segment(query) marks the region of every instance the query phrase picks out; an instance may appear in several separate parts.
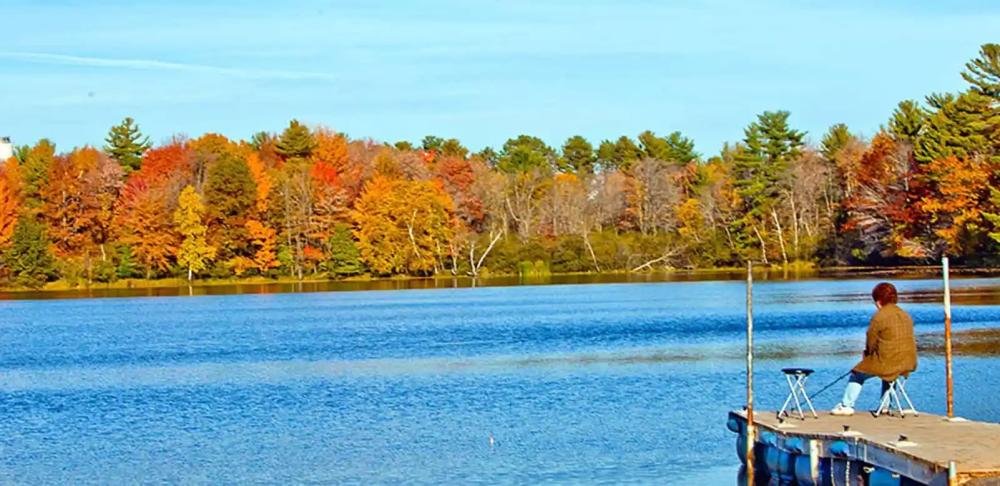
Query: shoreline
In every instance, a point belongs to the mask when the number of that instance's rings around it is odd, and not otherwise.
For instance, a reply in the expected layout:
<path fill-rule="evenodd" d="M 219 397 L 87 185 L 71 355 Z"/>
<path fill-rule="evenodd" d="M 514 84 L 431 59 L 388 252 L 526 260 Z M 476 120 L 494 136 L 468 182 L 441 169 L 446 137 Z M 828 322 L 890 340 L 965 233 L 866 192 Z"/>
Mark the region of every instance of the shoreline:
<path fill-rule="evenodd" d="M 259 276 L 235 279 L 208 279 L 196 280 L 190 284 L 184 278 L 144 279 L 123 279 L 112 282 L 73 286 L 62 280 L 50 282 L 40 289 L 0 287 L 0 298 L 24 298 L 31 295 L 47 298 L 68 298 L 106 293 L 110 296 L 145 295 L 155 296 L 242 293 L 237 290 L 256 287 L 261 290 L 270 287 L 275 293 L 317 291 L 327 288 L 331 290 L 387 290 L 489 286 L 563 284 L 584 284 L 646 282 L 718 281 L 741 280 L 745 274 L 745 268 L 722 267 L 698 269 L 680 269 L 650 272 L 600 272 L 555 273 L 537 276 L 505 275 L 490 275 L 475 279 L 467 275 L 456 275 L 372 277 L 366 276 L 337 279 L 325 278 L 263 277 Z M 759 267 L 754 270 L 755 278 L 766 280 L 799 280 L 833 278 L 866 278 L 889 277 L 904 279 L 928 278 L 940 275 L 940 266 L 910 266 L 887 267 L 861 266 L 793 268 Z M 1000 268 L 982 267 L 953 267 L 950 272 L 954 278 L 1000 277 Z M 234 292 L 212 292 L 228 287 Z"/>

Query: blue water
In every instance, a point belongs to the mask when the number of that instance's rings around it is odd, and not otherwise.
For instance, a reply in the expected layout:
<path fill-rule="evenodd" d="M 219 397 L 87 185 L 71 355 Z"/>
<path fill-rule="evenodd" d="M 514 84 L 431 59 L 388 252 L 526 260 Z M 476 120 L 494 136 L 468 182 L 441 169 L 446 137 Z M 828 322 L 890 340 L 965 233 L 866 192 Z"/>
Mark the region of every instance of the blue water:
<path fill-rule="evenodd" d="M 509 484 L 688 484 L 734 484 L 738 466 L 734 436 L 725 429 L 726 411 L 742 406 L 744 395 L 744 286 L 738 282 L 693 282 L 291 294 L 21 301 L 0 301 L 0 482 L 37 484 L 166 482 L 170 483 Z M 755 286 L 757 408 L 775 409 L 784 398 L 781 366 L 816 367 L 813 391 L 854 365 L 873 309 L 867 296 L 874 281 L 763 282 Z M 1000 356 L 959 356 L 955 364 L 957 413 L 968 418 L 1000 421 Z M 909 279 L 898 284 L 920 333 L 941 332 L 942 308 L 932 301 L 940 282 Z M 944 409 L 942 357 L 928 352 L 907 387 L 919 409 L 939 413 Z M 1000 328 L 1000 305 L 959 305 L 954 310 L 956 329 Z M 955 280 L 956 296 L 995 295 L 997 280 Z M 829 409 L 843 389 L 839 385 L 817 398 L 817 405 Z M 861 400 L 875 406 L 877 387 L 867 387 Z"/>

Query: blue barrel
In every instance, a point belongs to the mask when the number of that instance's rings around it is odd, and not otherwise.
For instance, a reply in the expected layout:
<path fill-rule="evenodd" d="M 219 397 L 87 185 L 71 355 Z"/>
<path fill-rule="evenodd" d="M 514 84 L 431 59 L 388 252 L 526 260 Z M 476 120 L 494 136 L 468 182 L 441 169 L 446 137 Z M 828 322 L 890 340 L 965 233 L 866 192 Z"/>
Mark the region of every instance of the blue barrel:
<path fill-rule="evenodd" d="M 829 450 L 831 454 L 839 458 L 848 458 L 850 454 L 850 446 L 847 442 L 841 441 L 837 441 L 830 445 Z"/>
<path fill-rule="evenodd" d="M 818 475 L 815 482 L 812 477 L 810 455 L 797 455 L 795 458 L 795 478 L 799 486 L 819 486 L 823 484 L 823 478 L 829 478 L 831 464 L 830 460 L 819 459 L 818 464 Z"/>
<path fill-rule="evenodd" d="M 743 427 L 741 421 L 740 421 L 734 417 L 730 417 L 727 422 L 727 428 L 731 431 L 735 433 L 743 433 Z"/>
<path fill-rule="evenodd" d="M 744 466 L 746 461 L 746 445 L 747 439 L 744 434 L 740 434 L 737 439 L 736 444 L 736 452 L 739 459 Z"/>
<path fill-rule="evenodd" d="M 875 468 L 869 475 L 868 484 L 870 486 L 900 486 L 902 483 L 902 477 L 894 474 L 887 470 L 879 468 Z"/>
<path fill-rule="evenodd" d="M 796 454 L 782 449 L 778 449 L 777 472 L 778 475 L 783 482 L 793 482 L 795 479 L 795 464 Z"/>
<path fill-rule="evenodd" d="M 779 450 L 777 446 L 777 436 L 772 432 L 761 432 L 759 444 L 761 452 L 761 457 L 769 475 L 776 475 L 778 471 L 778 466 Z"/>

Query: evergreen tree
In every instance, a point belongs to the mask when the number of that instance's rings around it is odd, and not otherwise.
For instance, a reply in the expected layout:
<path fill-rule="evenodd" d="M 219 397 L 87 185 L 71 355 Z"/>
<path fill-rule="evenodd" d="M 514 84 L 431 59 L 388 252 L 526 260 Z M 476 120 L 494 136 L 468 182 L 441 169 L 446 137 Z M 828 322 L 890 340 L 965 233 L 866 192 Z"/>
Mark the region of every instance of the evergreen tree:
<path fill-rule="evenodd" d="M 694 142 L 690 139 L 682 135 L 679 131 L 675 131 L 664 137 L 657 136 L 651 131 L 646 130 L 637 137 L 646 156 L 665 161 L 681 164 L 686 164 L 700 157 L 698 153 L 694 151 Z"/>
<path fill-rule="evenodd" d="M 827 160 L 833 160 L 835 156 L 842 148 L 848 144 L 853 137 L 850 132 L 846 124 L 839 123 L 830 127 L 828 131 L 823 137 L 821 143 L 821 152 Z"/>
<path fill-rule="evenodd" d="M 24 199 L 24 205 L 30 210 L 36 210 L 42 205 L 41 190 L 48 182 L 48 172 L 55 159 L 55 145 L 47 139 L 41 139 L 32 147 L 23 151 L 23 162 L 21 166 L 21 173 L 23 181 L 22 192 Z"/>
<path fill-rule="evenodd" d="M 552 168 L 556 158 L 555 151 L 539 138 L 526 135 L 521 135 L 516 138 L 510 139 L 504 143 L 497 166 L 499 170 L 508 173 L 522 173 L 534 169 L 541 169 L 546 170 Z"/>
<path fill-rule="evenodd" d="M 980 118 L 976 122 L 984 138 L 983 142 L 989 146 L 987 157 L 996 168 L 991 176 L 994 181 L 1000 181 L 1000 44 L 985 44 L 981 48 L 979 57 L 970 61 L 966 65 L 966 71 L 962 73 L 963 78 L 971 84 L 973 91 L 989 101 L 988 108 L 983 111 Z M 991 187 L 990 205 L 989 212 L 983 212 L 990 225 L 989 237 L 997 243 L 996 248 L 1000 251 L 1000 188 Z"/>
<path fill-rule="evenodd" d="M 627 170 L 637 160 L 643 157 L 643 151 L 631 138 L 622 136 L 614 142 L 606 140 L 601 143 L 598 149 L 597 154 L 598 162 L 603 170 Z"/>
<path fill-rule="evenodd" d="M 260 151 L 265 147 L 271 145 L 275 145 L 277 141 L 276 137 L 272 134 L 264 131 L 260 131 L 253 134 L 251 138 L 250 144 L 255 150 Z"/>
<path fill-rule="evenodd" d="M 962 77 L 971 84 L 976 91 L 995 100 L 1000 100 L 1000 44 L 989 43 L 981 46 L 979 57 L 966 63 L 966 71 L 962 73 Z"/>
<path fill-rule="evenodd" d="M 700 159 L 700 154 L 694 150 L 695 146 L 694 141 L 688 137 L 684 137 L 679 131 L 673 131 L 666 138 L 668 153 L 667 151 L 668 160 L 675 161 L 679 163 L 688 163 Z"/>
<path fill-rule="evenodd" d="M 584 137 L 577 135 L 567 139 L 562 148 L 562 156 L 559 160 L 559 169 L 564 172 L 585 173 L 592 173 L 596 159 L 593 147 Z"/>
<path fill-rule="evenodd" d="M 492 168 L 496 168 L 499 162 L 500 155 L 491 147 L 488 146 L 483 148 L 480 152 L 476 153 L 475 156 L 485 162 L 488 166 Z"/>
<path fill-rule="evenodd" d="M 354 239 L 351 234 L 351 228 L 347 225 L 342 224 L 338 225 L 328 242 L 329 252 L 329 259 L 326 265 L 326 270 L 331 274 L 337 276 L 345 276 L 358 275 L 365 270 L 360 258 L 360 252 Z"/>
<path fill-rule="evenodd" d="M 19 219 L 12 236 L 9 248 L 0 255 L 0 260 L 13 280 L 18 285 L 31 288 L 39 288 L 55 275 L 55 261 L 49 249 L 50 245 L 43 226 L 31 218 L 24 216 Z"/>
<path fill-rule="evenodd" d="M 751 125 L 756 129 L 756 141 L 752 142 L 748 138 L 745 142 L 749 148 L 763 157 L 767 163 L 776 165 L 778 169 L 784 169 L 790 161 L 799 155 L 802 146 L 805 133 L 790 128 L 787 121 L 790 114 L 788 111 L 779 111 L 775 112 L 765 112 L 758 116 L 758 121 Z"/>
<path fill-rule="evenodd" d="M 454 138 L 451 138 L 446 140 L 441 144 L 439 152 L 442 155 L 452 157 L 466 158 L 469 152 L 467 148 L 463 146 L 459 140 Z"/>
<path fill-rule="evenodd" d="M 780 198 L 790 162 L 799 155 L 805 133 L 789 128 L 787 121 L 790 112 L 784 111 L 765 112 L 746 128 L 744 141 L 736 155 L 733 168 L 733 185 L 742 202 L 744 214 L 737 222 L 737 228 L 744 241 L 754 238 L 760 240 L 762 255 L 766 261 L 761 234 L 768 223 L 768 217 Z"/>
<path fill-rule="evenodd" d="M 734 172 L 734 183 L 748 210 L 752 214 L 769 208 L 780 192 L 781 184 L 790 162 L 799 155 L 805 133 L 790 128 L 787 123 L 789 112 L 785 111 L 765 112 L 746 128 L 743 148 L 735 159 Z"/>
<path fill-rule="evenodd" d="M 422 139 L 421 144 L 422 149 L 426 151 L 434 151 L 440 153 L 445 141 L 443 138 L 431 135 L 427 135 Z"/>
<path fill-rule="evenodd" d="M 141 167 L 143 153 L 152 146 L 149 139 L 141 133 L 139 127 L 131 117 L 126 117 L 119 125 L 113 126 L 105 140 L 107 144 L 104 150 L 128 172 L 135 171 Z"/>
<path fill-rule="evenodd" d="M 905 141 L 912 144 L 918 137 L 927 119 L 927 115 L 917 102 L 912 100 L 904 100 L 898 104 L 891 117 L 888 128 L 890 132 L 896 140 Z"/>
<path fill-rule="evenodd" d="M 142 276 L 142 272 L 135 256 L 131 245 L 126 244 L 118 246 L 116 256 L 117 263 L 115 269 L 117 278 L 133 278 Z"/>
<path fill-rule="evenodd" d="M 295 158 L 308 158 L 311 153 L 315 149 L 317 144 L 309 128 L 302 124 L 297 120 L 293 119 L 280 137 L 277 144 L 277 152 L 288 159 Z"/>
<path fill-rule="evenodd" d="M 928 104 L 938 109 L 927 118 L 924 128 L 915 142 L 914 157 L 919 163 L 924 164 L 951 156 L 962 158 L 979 155 L 988 157 L 992 155 L 988 141 L 993 136 L 1000 122 L 997 118 L 997 111 L 993 106 L 992 100 L 976 91 L 970 89 L 958 95 L 932 95 L 928 97 Z"/>

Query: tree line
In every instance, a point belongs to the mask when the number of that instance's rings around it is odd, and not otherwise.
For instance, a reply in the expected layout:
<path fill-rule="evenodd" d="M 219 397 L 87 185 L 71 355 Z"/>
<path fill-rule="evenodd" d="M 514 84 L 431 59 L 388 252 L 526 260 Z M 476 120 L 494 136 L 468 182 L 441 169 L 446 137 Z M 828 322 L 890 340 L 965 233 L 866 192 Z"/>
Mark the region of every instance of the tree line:
<path fill-rule="evenodd" d="M 0 279 L 10 285 L 37 287 L 60 277 L 72 284 L 128 278 L 290 276 L 300 279 L 358 276 L 528 274 L 555 272 L 645 271 L 666 268 L 732 266 L 748 258 L 776 265 L 885 264 L 928 261 L 945 254 L 965 262 L 993 262 L 1000 247 L 1000 51 L 998 44 L 985 44 L 960 75 L 969 83 L 963 92 L 930 94 L 923 102 L 903 100 L 876 134 L 867 139 L 842 124 L 832 125 L 815 146 L 790 124 L 788 111 L 764 111 L 745 127 L 742 139 L 707 157 L 695 151 L 693 141 L 679 132 L 660 135 L 650 131 L 593 144 L 579 135 L 554 148 L 535 136 L 521 135 L 474 154 L 457 139 L 428 136 L 419 143 L 382 143 L 292 121 L 281 134 L 259 132 L 246 141 L 209 133 L 193 139 L 180 136 L 154 147 L 130 117 L 110 130 L 103 148 L 82 147 L 60 154 L 48 139 L 17 148 L 15 156 L 0 165 Z"/>

